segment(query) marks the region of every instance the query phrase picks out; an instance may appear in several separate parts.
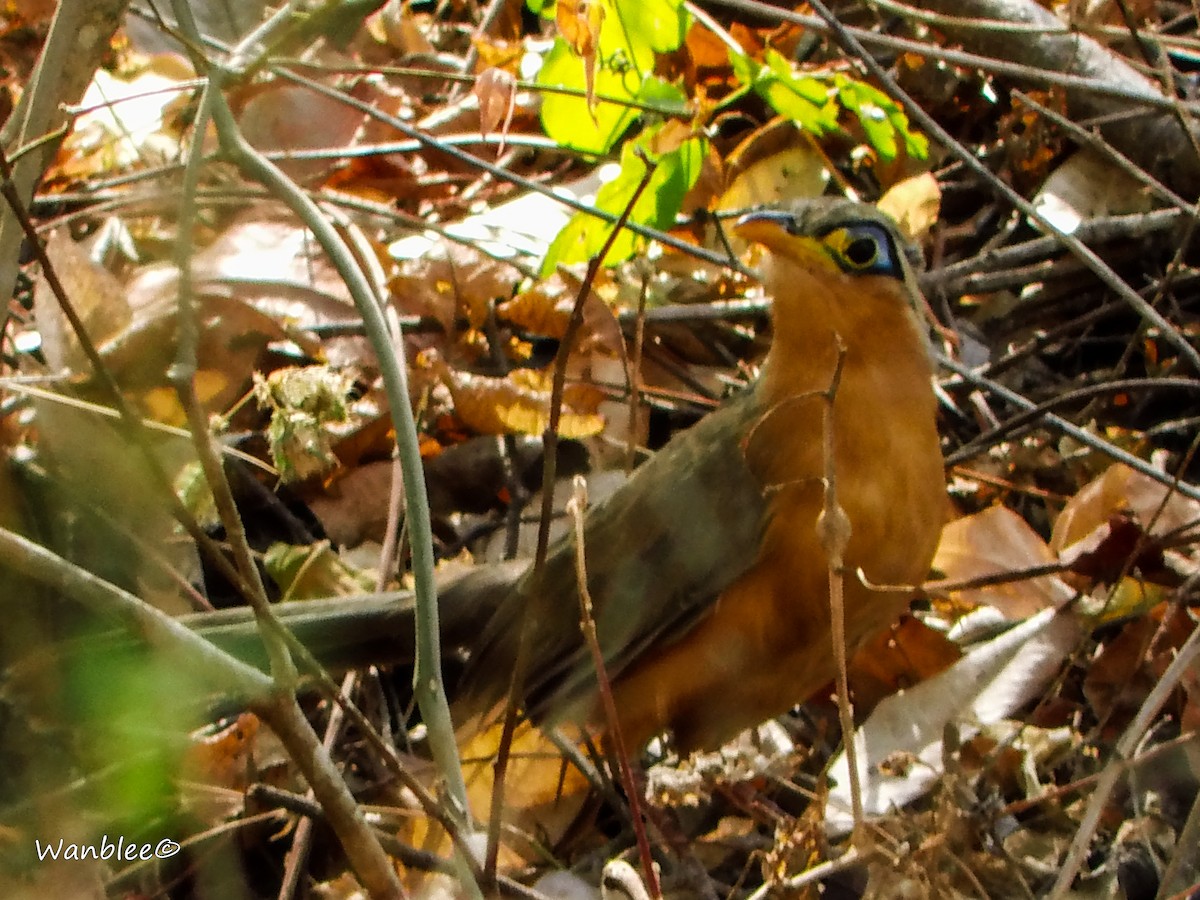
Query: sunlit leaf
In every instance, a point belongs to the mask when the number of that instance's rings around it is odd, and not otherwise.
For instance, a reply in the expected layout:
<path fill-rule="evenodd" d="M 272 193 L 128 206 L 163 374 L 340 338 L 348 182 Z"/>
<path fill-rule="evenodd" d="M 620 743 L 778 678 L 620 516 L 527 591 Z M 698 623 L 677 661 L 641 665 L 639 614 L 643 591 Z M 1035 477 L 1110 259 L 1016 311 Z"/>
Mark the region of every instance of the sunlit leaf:
<path fill-rule="evenodd" d="M 848 77 L 839 73 L 834 80 L 839 100 L 846 109 L 856 115 L 872 148 L 886 160 L 894 159 L 898 152 L 898 139 L 903 141 L 908 155 L 922 160 L 928 155 L 928 140 L 922 135 L 911 130 L 907 116 L 899 106 L 883 92 L 869 84 Z"/>
<path fill-rule="evenodd" d="M 556 20 L 562 33 L 545 58 L 537 79 L 538 85 L 575 89 L 581 96 L 546 92 L 540 116 L 547 135 L 561 144 L 583 152 L 599 154 L 609 151 L 638 115 L 638 109 L 622 105 L 622 101 L 656 104 L 661 81 L 653 77 L 658 53 L 674 50 L 682 44 L 690 18 L 677 0 L 598 0 L 584 11 L 564 16 L 562 3 Z M 667 98 L 677 106 L 683 106 L 677 91 Z M 593 25 L 598 38 L 592 42 Z M 563 29 L 564 19 L 571 24 Z"/>
<path fill-rule="evenodd" d="M 630 221 L 664 230 L 672 227 L 684 197 L 699 175 L 707 145 L 703 138 L 692 137 L 680 142 L 676 149 L 652 159 L 655 167 L 647 185 L 632 208 Z M 544 274 L 561 264 L 587 261 L 600 252 L 612 227 L 608 222 L 582 213 L 575 215 L 552 244 L 541 267 Z M 638 148 L 647 153 L 662 129 L 657 127 L 646 130 L 638 139 L 627 143 L 622 153 L 620 174 L 598 191 L 595 206 L 600 209 L 619 216 L 628 206 L 646 172 L 646 164 L 638 154 Z M 627 259 L 635 252 L 640 240 L 633 232 L 626 230 L 615 239 L 605 260 L 610 265 Z"/>

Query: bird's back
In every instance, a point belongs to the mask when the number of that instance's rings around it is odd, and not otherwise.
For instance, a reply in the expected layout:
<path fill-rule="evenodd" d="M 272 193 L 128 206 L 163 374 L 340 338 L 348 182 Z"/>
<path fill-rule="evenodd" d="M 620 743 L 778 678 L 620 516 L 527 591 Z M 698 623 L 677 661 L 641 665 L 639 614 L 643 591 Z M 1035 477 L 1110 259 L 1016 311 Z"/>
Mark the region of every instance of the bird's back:
<path fill-rule="evenodd" d="M 585 520 L 585 545 L 589 590 L 609 676 L 616 679 L 640 657 L 653 654 L 688 631 L 711 607 L 718 594 L 753 564 L 765 530 L 767 501 L 743 454 L 741 439 L 763 412 L 757 391 L 753 386 L 674 439 L 635 471 L 628 482 L 604 501 L 588 510 Z M 474 648 L 462 689 L 467 708 L 482 711 L 503 697 L 525 617 L 530 626 L 531 660 L 526 685 L 526 710 L 538 721 L 586 717 L 596 694 L 596 674 L 582 639 L 573 534 L 552 545 L 540 580 L 530 567 L 491 618 Z"/>

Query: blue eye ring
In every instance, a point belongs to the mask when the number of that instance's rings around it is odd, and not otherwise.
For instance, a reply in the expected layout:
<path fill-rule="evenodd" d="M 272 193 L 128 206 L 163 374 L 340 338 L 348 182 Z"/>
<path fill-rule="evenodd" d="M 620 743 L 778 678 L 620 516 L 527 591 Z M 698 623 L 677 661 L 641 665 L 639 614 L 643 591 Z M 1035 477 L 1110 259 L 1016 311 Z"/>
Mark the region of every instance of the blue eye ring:
<path fill-rule="evenodd" d="M 820 236 L 830 254 L 844 272 L 851 274 L 877 274 L 901 277 L 902 270 L 893 238 L 889 231 L 880 224 L 872 222 L 862 222 L 834 228 Z"/>

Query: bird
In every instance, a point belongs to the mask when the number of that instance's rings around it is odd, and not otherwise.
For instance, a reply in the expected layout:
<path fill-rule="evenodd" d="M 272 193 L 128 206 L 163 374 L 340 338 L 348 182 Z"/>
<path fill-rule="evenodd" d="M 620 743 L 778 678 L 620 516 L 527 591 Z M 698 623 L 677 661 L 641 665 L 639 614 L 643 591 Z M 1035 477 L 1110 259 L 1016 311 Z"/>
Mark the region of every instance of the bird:
<path fill-rule="evenodd" d="M 899 618 L 928 572 L 946 513 L 945 479 L 937 425 L 932 359 L 912 267 L 912 249 L 890 217 L 868 204 L 827 198 L 753 210 L 735 221 L 734 235 L 762 249 L 762 281 L 773 307 L 772 342 L 756 381 L 650 457 L 616 492 L 587 511 L 583 528 L 584 556 L 596 630 L 625 745 L 636 748 L 663 734 L 680 753 L 711 749 L 806 700 L 835 677 L 829 592 L 831 565 L 843 574 L 846 646 L 850 652 Z M 467 665 L 452 702 L 455 713 L 469 718 L 495 709 L 506 697 L 524 627 L 528 629 L 529 664 L 519 705 L 537 725 L 571 723 L 605 732 L 597 674 L 581 632 L 574 536 L 568 535 L 550 548 L 541 572 L 523 565 L 482 566 L 439 590 L 444 646 L 462 648 Z M 344 662 L 395 658 L 412 624 L 404 606 L 347 600 L 338 619 L 333 601 L 325 607 L 306 606 L 292 622 L 302 640 L 314 639 Z M 826 535 L 832 497 L 849 525 L 844 548 L 831 554 Z"/>

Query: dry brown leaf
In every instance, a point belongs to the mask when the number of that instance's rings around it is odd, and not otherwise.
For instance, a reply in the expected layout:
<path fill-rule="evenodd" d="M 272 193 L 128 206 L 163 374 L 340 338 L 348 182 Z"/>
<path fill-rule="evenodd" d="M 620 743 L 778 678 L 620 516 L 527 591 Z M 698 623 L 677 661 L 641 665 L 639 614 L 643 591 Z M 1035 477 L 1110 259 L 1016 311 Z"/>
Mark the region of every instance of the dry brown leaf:
<path fill-rule="evenodd" d="M 529 333 L 559 339 L 565 335 L 574 299 L 567 295 L 560 279 L 553 276 L 497 305 L 496 311 L 498 316 Z"/>
<path fill-rule="evenodd" d="M 936 675 L 958 660 L 962 654 L 961 649 L 944 634 L 907 615 L 897 625 L 875 637 L 857 651 L 850 661 L 849 679 L 856 712 L 866 714 L 882 699 Z"/>
<path fill-rule="evenodd" d="M 950 582 L 960 582 L 1020 571 L 1056 562 L 1056 556 L 1020 516 L 1005 507 L 995 506 L 974 515 L 955 520 L 945 526 L 932 566 Z M 1071 598 L 1073 592 L 1056 576 L 1044 576 L 955 592 L 954 596 L 970 604 L 994 606 L 1010 619 L 1024 618 L 1050 606 L 1055 606 Z"/>
<path fill-rule="evenodd" d="M 878 201 L 877 207 L 892 216 L 906 235 L 916 243 L 922 242 L 928 235 L 940 212 L 941 190 L 934 176 L 928 172 L 904 179 L 892 186 Z"/>
<path fill-rule="evenodd" d="M 256 716 L 249 712 L 238 715 L 235 721 L 213 734 L 194 734 L 184 762 L 189 777 L 207 782 L 238 789 L 244 788 L 251 769 L 249 763 L 261 724 Z"/>
<path fill-rule="evenodd" d="M 682 144 L 693 136 L 693 130 L 684 122 L 678 119 L 669 119 L 653 137 L 649 145 L 650 152 L 657 156 L 677 150 Z"/>
<path fill-rule="evenodd" d="M 385 4 L 369 21 L 372 34 L 379 40 L 384 41 L 397 50 L 399 56 L 426 54 L 432 56 L 436 54 L 437 48 L 433 46 L 425 35 L 421 25 L 429 25 L 429 17 L 415 15 L 409 2 L 390 1 Z"/>
<path fill-rule="evenodd" d="M 588 105 L 593 112 L 596 104 L 595 91 L 595 79 L 600 29 L 606 13 L 600 0 L 559 0 L 556 9 L 556 26 L 563 39 L 583 61 Z"/>
<path fill-rule="evenodd" d="M 499 864 L 502 872 L 541 858 L 547 846 L 552 847 L 561 840 L 582 811 L 590 792 L 590 784 L 578 770 L 566 762 L 559 751 L 537 728 L 525 722 L 516 729 L 513 739 L 504 792 L 504 840 L 500 849 Z M 470 807 L 477 816 L 485 816 L 490 808 L 494 783 L 494 765 L 502 726 L 498 723 L 479 730 L 459 741 Z M 437 825 L 424 818 L 415 818 L 407 836 L 413 845 L 438 850 L 448 850 L 449 840 Z"/>
<path fill-rule="evenodd" d="M 480 375 L 452 370 L 438 354 L 431 351 L 426 354 L 427 363 L 448 388 L 454 401 L 456 415 L 470 428 L 481 434 L 522 433 L 540 436 L 548 426 L 553 375 L 550 370 L 517 369 L 501 377 Z M 596 412 L 604 399 L 604 393 L 588 384 L 567 384 L 563 392 L 559 436 L 566 438 L 581 438 L 599 433 L 604 428 L 604 418 Z"/>
<path fill-rule="evenodd" d="M 349 146 L 364 120 L 363 113 L 340 99 L 325 96 L 307 88 L 281 81 L 272 81 L 257 87 L 240 112 L 239 121 L 243 134 L 252 145 L 262 151 L 300 151 Z M 313 178 L 329 170 L 334 163 L 326 159 L 304 160 L 285 160 L 277 164 L 291 177 L 301 179 Z"/>
<path fill-rule="evenodd" d="M 1152 535 L 1162 535 L 1200 521 L 1200 503 L 1172 492 L 1163 484 L 1122 464 L 1113 464 L 1101 475 L 1083 488 L 1069 501 L 1057 518 L 1049 546 L 1060 553 L 1090 536 L 1099 529 L 1107 527 L 1114 516 L 1132 513 L 1138 523 Z"/>
<path fill-rule="evenodd" d="M 72 239 L 66 229 L 56 229 L 46 242 L 46 253 L 67 297 L 81 320 L 92 343 L 99 345 L 113 337 L 129 325 L 132 313 L 122 286 L 115 276 L 91 260 L 86 250 Z M 67 369 L 76 372 L 91 371 L 75 335 L 71 329 L 49 284 L 44 276 L 38 279 L 35 288 L 35 305 L 38 328 L 41 334 L 43 351 L 52 371 Z"/>
<path fill-rule="evenodd" d="M 448 334 L 456 334 L 458 318 L 463 316 L 471 327 L 480 328 L 485 324 L 492 303 L 498 299 L 511 297 L 515 285 L 520 282 L 522 275 L 512 266 L 495 260 L 469 247 L 457 243 L 443 242 L 439 248 L 420 257 L 402 262 L 397 273 L 390 281 L 389 288 L 393 301 L 401 313 L 427 316 L 437 319 Z"/>
<path fill-rule="evenodd" d="M 367 540 L 382 541 L 385 533 L 394 464 L 389 460 L 379 460 L 359 465 L 341 472 L 322 490 L 307 500 L 310 509 L 320 522 L 327 536 L 339 546 L 354 548 Z"/>
<path fill-rule="evenodd" d="M 493 67 L 485 70 L 477 76 L 473 90 L 479 102 L 480 125 L 481 133 L 485 136 L 498 130 L 501 134 L 501 141 L 497 148 L 497 155 L 503 154 L 505 147 L 504 140 L 510 128 L 515 105 L 516 89 L 516 79 L 512 74 L 503 69 Z"/>
<path fill-rule="evenodd" d="M 1114 738 L 1137 710 L 1175 656 L 1175 652 L 1187 639 L 1196 625 L 1187 611 L 1167 604 L 1160 604 L 1149 614 L 1124 624 L 1116 636 L 1109 640 L 1089 663 L 1083 685 L 1083 693 L 1098 718 L 1105 723 L 1110 737 Z"/>
<path fill-rule="evenodd" d="M 141 68 L 126 79 L 103 68 L 97 71 L 81 102 L 82 114 L 75 118 L 71 132 L 65 139 L 49 178 L 67 181 L 110 176 L 115 170 L 177 161 L 180 151 L 180 137 L 176 132 L 172 114 L 186 88 L 186 80 L 194 75 L 185 59 L 175 54 L 160 54 L 140 60 Z"/>
<path fill-rule="evenodd" d="M 1051 172 L 1032 201 L 1034 207 L 1057 228 L 1072 234 L 1082 222 L 1095 218 L 1148 211 L 1153 204 L 1142 183 L 1099 152 L 1082 149 L 1073 154 Z"/>
<path fill-rule="evenodd" d="M 824 192 L 829 177 L 824 157 L 800 136 L 797 126 L 789 119 L 779 117 L 758 129 L 742 141 L 727 158 L 725 165 L 727 186 L 715 205 L 716 211 L 730 211 L 781 203 L 796 199 L 818 197 Z"/>

